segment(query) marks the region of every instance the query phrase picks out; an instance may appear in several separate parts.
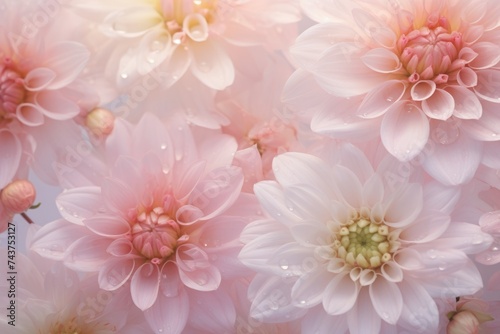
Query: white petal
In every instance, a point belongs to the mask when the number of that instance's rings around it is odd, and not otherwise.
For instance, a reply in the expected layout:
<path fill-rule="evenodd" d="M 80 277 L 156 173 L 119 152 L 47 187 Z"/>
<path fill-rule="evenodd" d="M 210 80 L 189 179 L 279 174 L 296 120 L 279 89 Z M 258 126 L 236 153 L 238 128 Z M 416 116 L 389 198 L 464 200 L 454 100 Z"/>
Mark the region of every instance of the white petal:
<path fill-rule="evenodd" d="M 423 101 L 427 99 L 433 95 L 436 90 L 436 84 L 434 81 L 426 80 L 420 80 L 412 86 L 411 91 L 411 96 L 414 101 Z"/>
<path fill-rule="evenodd" d="M 56 77 L 56 73 L 52 70 L 48 68 L 35 68 L 26 75 L 24 79 L 24 85 L 27 90 L 32 91 L 37 91 L 45 89 Z"/>
<path fill-rule="evenodd" d="M 433 119 L 446 120 L 451 117 L 455 109 L 455 101 L 452 95 L 446 91 L 442 89 L 436 89 L 434 93 L 429 97 L 422 101 L 422 109 L 428 117 Z"/>
<path fill-rule="evenodd" d="M 326 312 L 331 315 L 338 315 L 343 314 L 351 310 L 356 303 L 358 295 L 359 289 L 356 283 L 352 281 L 347 273 L 342 273 L 334 276 L 326 288 L 323 298 L 323 306 Z"/>
<path fill-rule="evenodd" d="M 63 192 L 55 199 L 60 213 L 65 219 L 75 224 L 83 225 L 83 220 L 92 217 L 102 205 L 101 188 L 94 186 L 87 187 L 83 187 L 70 189 Z"/>
<path fill-rule="evenodd" d="M 104 267 L 99 271 L 98 277 L 99 288 L 109 291 L 113 291 L 121 287 L 129 279 L 132 274 L 135 267 L 135 262 L 133 259 L 113 258 L 105 262 Z"/>
<path fill-rule="evenodd" d="M 494 238 L 488 234 L 484 233 L 478 225 L 461 222 L 454 222 L 444 233 L 439 240 L 443 246 L 450 248 L 461 250 L 467 254 L 473 254 L 481 252 L 489 248 Z"/>
<path fill-rule="evenodd" d="M 409 331 L 416 331 L 420 333 L 434 333 L 438 331 L 439 319 L 439 313 L 436 304 L 425 289 L 416 282 L 407 282 L 405 281 L 399 284 L 403 297 L 403 309 L 398 324 Z"/>
<path fill-rule="evenodd" d="M 144 315 L 150 327 L 155 329 L 158 332 L 162 332 L 167 333 L 167 331 L 172 334 L 181 334 L 186 324 L 189 313 L 189 299 L 186 292 L 183 288 L 178 295 L 173 297 L 166 297 L 161 294 L 158 297 L 154 305 L 148 309 L 144 311 Z"/>
<path fill-rule="evenodd" d="M 479 100 L 475 94 L 470 90 L 466 88 L 458 86 L 450 86 L 446 88 L 446 91 L 452 95 L 455 102 L 455 109 L 452 116 L 462 119 L 478 119 L 482 116 L 482 112 L 483 108 Z"/>
<path fill-rule="evenodd" d="M 388 225 L 392 227 L 398 228 L 407 226 L 415 220 L 421 212 L 423 205 L 423 191 L 420 184 L 413 183 L 405 186 L 392 193 L 386 206 L 384 218 L 384 222 Z"/>
<path fill-rule="evenodd" d="M 349 325 L 349 333 L 353 334 L 378 333 L 381 325 L 381 319 L 379 315 L 375 312 L 374 308 L 370 299 L 369 293 L 366 287 L 359 292 L 358 301 L 354 306 L 352 310 L 348 313 L 347 318 Z"/>
<path fill-rule="evenodd" d="M 400 102 L 393 105 L 385 114 L 381 126 L 381 139 L 384 146 L 390 153 L 401 161 L 406 161 L 410 160 L 419 154 L 427 142 L 429 135 L 429 125 L 427 117 L 420 108 L 410 103 L 404 102 Z"/>
<path fill-rule="evenodd" d="M 371 69 L 377 72 L 382 73 L 390 73 L 398 71 L 401 67 L 401 63 L 398 56 L 391 51 L 385 48 L 376 48 L 371 50 L 364 54 L 361 58 L 364 64 Z"/>
<path fill-rule="evenodd" d="M 378 278 L 369 288 L 369 292 L 374 309 L 382 319 L 390 324 L 395 324 L 399 320 L 403 307 L 403 298 L 400 290 L 397 284 L 388 281 L 382 278 Z"/>
<path fill-rule="evenodd" d="M 235 75 L 235 70 L 231 58 L 226 53 L 222 47 L 210 40 L 206 40 L 206 41 L 198 43 L 197 42 L 189 43 L 189 47 L 194 60 L 191 65 L 191 73 L 202 82 L 209 87 L 218 90 L 222 90 L 233 83 Z"/>
<path fill-rule="evenodd" d="M 47 86 L 52 90 L 58 89 L 66 86 L 77 78 L 85 67 L 91 54 L 84 45 L 76 42 L 62 42 L 55 45 L 48 50 L 46 57 L 44 61 L 44 66 L 55 72 L 57 77 Z"/>
<path fill-rule="evenodd" d="M 441 236 L 450 224 L 450 217 L 446 214 L 442 213 L 439 211 L 427 211 L 421 215 L 409 226 L 404 229 L 400 235 L 400 240 L 416 243 L 423 243 L 431 241 Z"/>
<path fill-rule="evenodd" d="M 77 240 L 68 247 L 65 252 L 64 261 L 65 265 L 73 270 L 91 272 L 99 271 L 101 267 L 109 257 L 109 255 L 106 250 L 112 240 L 95 235 L 88 235 Z"/>
<path fill-rule="evenodd" d="M 500 103 L 500 71 L 496 69 L 489 69 L 487 70 L 483 70 L 477 71 L 478 79 L 478 83 L 474 89 L 477 95 L 486 100 L 492 102 L 496 103 Z"/>
<path fill-rule="evenodd" d="M 322 302 L 324 291 L 334 276 L 322 267 L 319 268 L 301 276 L 296 282 L 293 287 L 291 293 L 292 300 L 295 306 L 303 308 L 309 308 Z"/>
<path fill-rule="evenodd" d="M 378 117 L 386 112 L 392 105 L 400 100 L 406 91 L 406 86 L 401 80 L 389 80 L 376 87 L 365 96 L 362 103 L 357 111 L 358 115 L 364 118 L 373 118 Z"/>

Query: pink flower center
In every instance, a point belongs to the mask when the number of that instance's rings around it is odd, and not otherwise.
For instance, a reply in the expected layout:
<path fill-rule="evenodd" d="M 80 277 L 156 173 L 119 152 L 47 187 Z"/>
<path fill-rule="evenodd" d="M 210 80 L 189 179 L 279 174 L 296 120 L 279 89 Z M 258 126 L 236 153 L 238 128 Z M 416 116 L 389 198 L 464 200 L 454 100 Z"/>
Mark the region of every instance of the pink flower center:
<path fill-rule="evenodd" d="M 166 27 L 172 37 L 173 44 L 182 44 L 188 37 L 192 40 L 199 42 L 206 40 L 208 37 L 208 24 L 214 20 L 215 11 L 217 6 L 217 0 L 162 0 L 161 5 Z"/>
<path fill-rule="evenodd" d="M 23 102 L 26 94 L 23 78 L 15 69 L 12 60 L 6 56 L 1 63 L 0 61 L 0 120 L 5 119 L 13 118 L 13 114 L 15 114 L 17 106 Z"/>
<path fill-rule="evenodd" d="M 464 67 L 465 61 L 459 58 L 463 44 L 461 32 L 451 31 L 449 22 L 445 17 L 441 17 L 437 15 L 430 15 L 426 23 L 423 27 L 410 31 L 406 34 L 402 34 L 398 39 L 397 46 L 402 64 L 409 74 L 408 81 L 414 83 L 420 80 L 433 80 L 438 84 L 448 82 L 450 73 Z"/>
<path fill-rule="evenodd" d="M 132 242 L 137 251 L 147 258 L 158 263 L 167 258 L 174 253 L 177 246 L 182 241 L 181 237 L 181 229 L 178 223 L 169 216 L 165 211 L 163 207 L 156 207 L 151 210 L 144 211 L 137 216 L 135 222 L 132 227 Z"/>

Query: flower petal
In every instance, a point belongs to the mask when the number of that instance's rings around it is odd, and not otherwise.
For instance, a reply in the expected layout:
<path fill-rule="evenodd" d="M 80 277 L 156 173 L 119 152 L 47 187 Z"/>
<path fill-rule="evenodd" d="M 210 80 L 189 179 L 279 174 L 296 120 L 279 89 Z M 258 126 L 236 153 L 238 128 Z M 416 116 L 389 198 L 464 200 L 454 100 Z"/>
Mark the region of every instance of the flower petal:
<path fill-rule="evenodd" d="M 421 109 L 411 103 L 400 101 L 392 106 L 385 114 L 381 126 L 381 139 L 384 146 L 391 154 L 401 161 L 406 161 L 410 160 L 419 154 L 427 142 L 429 135 L 429 124 L 426 116 Z"/>
<path fill-rule="evenodd" d="M 155 329 L 159 333 L 181 334 L 186 326 L 188 315 L 190 314 L 189 309 L 189 298 L 185 289 L 181 289 L 178 295 L 171 297 L 166 297 L 161 294 L 160 293 L 156 301 L 151 307 L 144 311 L 144 315 L 150 327 Z"/>
<path fill-rule="evenodd" d="M 356 334 L 375 333 L 379 332 L 381 324 L 381 319 L 375 311 L 369 296 L 368 289 L 364 288 L 359 291 L 358 301 L 347 315 L 347 319 L 349 326 L 349 334 Z"/>
<path fill-rule="evenodd" d="M 406 227 L 399 236 L 401 240 L 414 243 L 423 243 L 431 241 L 441 236 L 450 224 L 450 217 L 446 214 L 436 211 L 430 211 L 419 216 L 411 225 Z"/>
<path fill-rule="evenodd" d="M 474 43 L 473 47 L 474 51 L 479 55 L 468 65 L 474 69 L 483 69 L 490 68 L 498 64 L 500 60 L 500 46 L 494 43 L 485 41 L 483 42 Z"/>
<path fill-rule="evenodd" d="M 90 57 L 90 51 L 83 45 L 76 42 L 71 42 L 61 42 L 55 45 L 48 50 L 46 57 L 43 62 L 44 66 L 55 72 L 56 76 L 54 80 L 48 86 L 52 91 L 66 86 L 75 80 L 80 74 L 87 64 Z"/>
<path fill-rule="evenodd" d="M 482 112 L 483 108 L 479 100 L 475 94 L 470 90 L 466 88 L 459 86 L 447 86 L 446 91 L 452 95 L 455 102 L 455 109 L 452 116 L 462 119 L 478 119 L 482 116 Z"/>
<path fill-rule="evenodd" d="M 95 233 L 102 236 L 115 238 L 121 236 L 128 234 L 131 230 L 129 223 L 121 217 L 117 217 L 113 215 L 96 215 L 96 216 L 83 220 L 84 225 L 90 230 Z"/>
<path fill-rule="evenodd" d="M 209 87 L 218 90 L 222 90 L 233 83 L 235 75 L 235 70 L 231 59 L 225 52 L 222 47 L 210 40 L 198 43 L 194 42 L 189 44 L 190 49 L 192 50 L 193 62 L 191 65 L 191 71 L 195 77 Z"/>
<path fill-rule="evenodd" d="M 404 281 L 399 284 L 403 297 L 403 309 L 398 324 L 409 331 L 416 331 L 420 333 L 433 333 L 438 332 L 439 318 L 437 315 L 439 314 L 436 304 L 429 294 L 421 285 L 416 282 L 410 281 Z"/>
<path fill-rule="evenodd" d="M 60 91 L 46 91 L 38 92 L 35 97 L 35 101 L 37 105 L 41 108 L 44 115 L 50 118 L 58 121 L 72 119 L 80 113 L 80 107 L 76 103 L 71 100 L 66 98 Z"/>
<path fill-rule="evenodd" d="M 399 320 L 403 307 L 403 299 L 402 294 L 397 284 L 393 283 L 379 277 L 369 288 L 369 293 L 374 308 L 377 313 L 382 319 L 390 324 L 395 324 Z"/>
<path fill-rule="evenodd" d="M 56 199 L 56 203 L 60 214 L 68 221 L 75 224 L 83 225 L 83 220 L 92 217 L 102 205 L 101 189 L 96 186 L 87 186 L 89 187 L 84 187 L 69 189 L 61 193 Z"/>
<path fill-rule="evenodd" d="M 146 262 L 136 270 L 132 277 L 130 286 L 132 299 L 137 307 L 143 311 L 148 309 L 154 304 L 157 299 L 159 290 L 160 276 L 158 266 L 148 262 Z"/>
<path fill-rule="evenodd" d="M 326 288 L 323 297 L 323 307 L 326 312 L 331 315 L 338 315 L 343 314 L 351 310 L 356 303 L 359 291 L 357 284 L 351 280 L 350 276 L 346 273 L 342 273 L 334 276 Z"/>
<path fill-rule="evenodd" d="M 27 90 L 32 91 L 39 91 L 45 89 L 56 77 L 56 73 L 52 70 L 48 68 L 43 67 L 39 67 L 34 69 L 27 73 L 24 79 L 24 85 Z"/>
<path fill-rule="evenodd" d="M 489 69 L 487 70 L 483 70 L 477 71 L 478 81 L 477 85 L 474 88 L 475 93 L 480 97 L 488 101 L 496 103 L 500 103 L 500 71 L 496 69 Z"/>
<path fill-rule="evenodd" d="M 414 101 L 423 101 L 427 99 L 433 95 L 436 90 L 436 84 L 434 81 L 428 80 L 420 80 L 412 86 L 411 91 L 411 96 Z"/>
<path fill-rule="evenodd" d="M 406 91 L 406 86 L 401 80 L 389 80 L 376 87 L 367 94 L 364 98 L 356 113 L 363 118 L 375 118 L 385 113 L 392 105 L 400 100 Z"/>
<path fill-rule="evenodd" d="M 295 283 L 291 291 L 291 296 L 293 304 L 298 307 L 305 308 L 310 308 L 322 302 L 325 290 L 334 276 L 324 268 L 320 266 L 314 270 L 300 276 L 300 277 Z"/>
<path fill-rule="evenodd" d="M 126 9 L 113 11 L 104 20 L 102 28 L 104 33 L 112 37 L 122 36 L 123 37 L 137 37 L 142 35 L 155 26 L 163 23 L 163 19 L 159 13 L 155 10 L 153 6 L 144 5 L 142 6 L 127 6 Z"/>
<path fill-rule="evenodd" d="M 40 106 L 32 103 L 22 103 L 17 106 L 16 111 L 16 115 L 18 120 L 23 124 L 29 126 L 33 126 L 33 127 L 42 125 L 45 122 L 43 110 Z"/>
<path fill-rule="evenodd" d="M 131 259 L 117 258 L 112 258 L 106 261 L 102 269 L 99 271 L 98 278 L 99 288 L 109 291 L 113 291 L 119 288 L 125 284 L 128 280 L 132 274 L 135 267 L 135 260 Z"/>
<path fill-rule="evenodd" d="M 178 247 L 176 255 L 176 262 L 178 267 L 180 279 L 184 284 L 192 289 L 199 291 L 214 291 L 219 287 L 221 280 L 221 276 L 220 271 L 209 262 L 207 254 L 197 246 L 189 245 L 182 245 Z"/>
<path fill-rule="evenodd" d="M 201 332 L 216 333 L 229 333 L 234 330 L 236 318 L 236 313 L 234 303 L 228 294 L 224 290 L 220 289 L 216 291 L 205 292 L 194 291 L 190 292 L 190 298 L 197 301 L 190 308 L 190 314 L 195 314 L 198 316 L 189 318 L 189 325 Z"/>
<path fill-rule="evenodd" d="M 446 120 L 451 117 L 454 111 L 455 107 L 455 101 L 452 95 L 448 92 L 442 89 L 436 89 L 434 93 L 429 97 L 422 101 L 422 109 L 427 116 L 433 119 Z"/>
<path fill-rule="evenodd" d="M 413 183 L 405 186 L 393 192 L 388 200 L 388 202 L 385 209 L 384 222 L 391 227 L 398 228 L 407 226 L 415 220 L 421 212 L 423 205 L 423 191 L 420 184 Z"/>
<path fill-rule="evenodd" d="M 371 50 L 364 54 L 361 58 L 364 64 L 371 69 L 377 72 L 382 73 L 391 73 L 399 70 L 402 66 L 398 56 L 391 51 L 385 48 L 376 48 Z"/>

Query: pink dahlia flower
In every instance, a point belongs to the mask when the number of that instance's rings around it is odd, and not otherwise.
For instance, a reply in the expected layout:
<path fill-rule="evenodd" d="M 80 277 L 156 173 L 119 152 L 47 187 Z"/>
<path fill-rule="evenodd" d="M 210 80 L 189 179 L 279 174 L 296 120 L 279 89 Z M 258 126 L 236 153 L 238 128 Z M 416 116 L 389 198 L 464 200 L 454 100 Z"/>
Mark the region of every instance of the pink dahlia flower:
<path fill-rule="evenodd" d="M 130 282 L 130 294 L 135 305 L 143 311 L 152 329 L 157 333 L 181 333 L 186 324 L 213 332 L 224 332 L 233 327 L 235 319 L 233 303 L 225 291 L 219 288 L 223 280 L 248 273 L 236 259 L 241 246 L 238 240 L 241 229 L 258 212 L 258 204 L 252 195 L 239 195 L 243 182 L 242 170 L 231 166 L 232 154 L 236 149 L 236 142 L 228 136 L 208 138 L 198 152 L 188 126 L 184 123 L 170 123 L 170 129 L 149 113 L 135 126 L 121 122 L 116 123 L 113 132 L 106 140 L 109 175 L 99 184 L 70 189 L 60 195 L 57 200 L 60 212 L 64 218 L 48 224 L 36 234 L 32 248 L 43 256 L 62 261 L 70 268 L 81 271 L 98 272 L 99 287 L 108 291 L 114 291 Z M 213 312 L 214 316 L 197 323 L 198 313 Z"/>
<path fill-rule="evenodd" d="M 466 254 L 483 250 L 491 244 L 491 237 L 481 231 L 477 225 L 451 221 L 449 214 L 456 201 L 455 191 L 433 182 L 424 184 L 405 182 L 394 184 L 389 179 L 395 172 L 390 156 L 379 164 L 376 171 L 360 150 L 346 145 L 337 151 L 330 152 L 329 163 L 311 155 L 300 153 L 286 153 L 274 159 L 273 166 L 276 181 L 264 181 L 257 183 L 254 190 L 263 208 L 272 219 L 255 221 L 246 227 L 241 238 L 245 245 L 239 256 L 240 260 L 259 273 L 250 285 L 248 294 L 253 300 L 251 316 L 269 322 L 273 322 L 301 319 L 302 333 L 384 333 L 394 331 L 398 328 L 414 332 L 437 332 L 439 315 L 434 299 L 475 293 L 482 285 L 481 275 Z"/>
<path fill-rule="evenodd" d="M 37 171 L 42 170 L 53 177 L 41 177 L 54 182 L 53 171 L 50 164 L 40 163 L 39 157 L 50 151 L 56 151 L 54 147 L 48 148 L 46 143 L 56 146 L 61 144 L 63 135 L 58 135 L 68 123 L 85 111 L 82 102 L 93 98 L 93 91 L 80 81 L 79 77 L 85 67 L 91 53 L 80 43 L 68 40 L 67 31 L 51 23 L 58 22 L 57 10 L 46 2 L 32 2 L 4 1 L 0 16 L 1 24 L 0 39 L 0 150 L 2 158 L 0 164 L 0 188 L 4 187 L 3 179 L 20 172 L 22 177 L 27 176 L 27 163 Z M 44 10 L 50 11 L 51 19 L 41 26 L 35 26 L 34 19 L 49 15 Z M 69 137 L 78 137 L 78 132 L 73 132 Z"/>
<path fill-rule="evenodd" d="M 348 128 L 361 128 L 365 131 L 380 133 L 383 144 L 392 155 L 403 161 L 416 157 L 431 142 L 433 152 L 424 151 L 427 157 L 423 167 L 434 177 L 447 184 L 459 184 L 471 179 L 481 159 L 482 142 L 500 140 L 500 120 L 496 111 L 500 102 L 499 70 L 500 48 L 498 41 L 500 34 L 497 16 L 499 5 L 496 1 L 439 0 L 435 1 L 340 1 L 327 3 L 311 0 L 302 0 L 303 8 L 313 19 L 320 22 L 304 32 L 297 40 L 291 51 L 300 69 L 291 77 L 283 97 L 300 108 L 302 102 L 295 97 L 297 91 L 311 92 L 311 80 L 318 88 L 326 91 L 336 103 L 315 106 L 311 122 L 312 130 L 340 137 Z"/>
<path fill-rule="evenodd" d="M 152 72 L 162 73 L 164 86 L 169 87 L 189 72 L 206 86 L 214 89 L 221 90 L 232 84 L 235 76 L 235 68 L 228 49 L 228 45 L 239 46 L 269 45 L 274 47 L 282 42 L 290 27 L 300 19 L 300 10 L 297 1 L 281 0 L 270 2 L 263 0 L 232 1 L 228 0 L 132 0 L 128 1 L 114 0 L 105 2 L 73 0 L 72 2 L 78 9 L 92 12 L 94 17 L 102 18 L 101 31 L 107 36 L 121 41 L 109 49 L 112 53 L 112 63 L 118 63 L 118 72 L 116 78 L 119 84 L 130 82 L 132 78 Z"/>

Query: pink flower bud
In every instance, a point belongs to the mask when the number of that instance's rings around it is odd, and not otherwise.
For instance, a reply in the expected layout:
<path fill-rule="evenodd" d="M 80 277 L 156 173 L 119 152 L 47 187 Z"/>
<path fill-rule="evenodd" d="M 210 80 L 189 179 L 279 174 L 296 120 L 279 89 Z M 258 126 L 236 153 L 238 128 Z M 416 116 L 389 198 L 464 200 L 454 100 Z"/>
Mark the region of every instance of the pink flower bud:
<path fill-rule="evenodd" d="M 447 334 L 475 334 L 479 333 L 479 329 L 480 323 L 476 316 L 472 312 L 466 311 L 462 311 L 455 314 L 450 321 L 447 327 Z"/>
<path fill-rule="evenodd" d="M 97 108 L 93 110 L 86 116 L 85 123 L 89 130 L 95 135 L 100 136 L 104 135 L 105 136 L 111 134 L 114 127 L 114 122 L 115 118 L 113 114 L 109 111 L 101 108 Z"/>
<path fill-rule="evenodd" d="M 0 195 L 0 199 L 5 209 L 8 213 L 13 214 L 21 213 L 29 209 L 33 205 L 36 195 L 35 189 L 31 182 L 22 179 L 14 181 L 9 184 L 2 190 Z"/>

